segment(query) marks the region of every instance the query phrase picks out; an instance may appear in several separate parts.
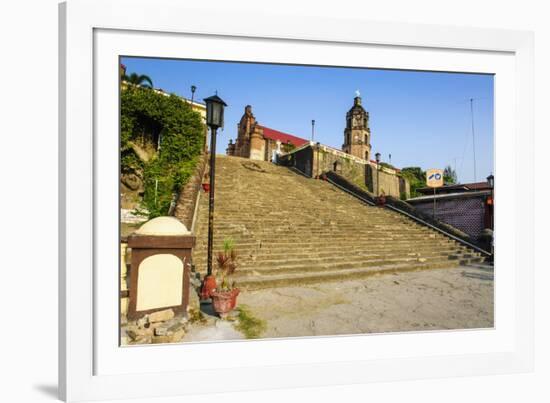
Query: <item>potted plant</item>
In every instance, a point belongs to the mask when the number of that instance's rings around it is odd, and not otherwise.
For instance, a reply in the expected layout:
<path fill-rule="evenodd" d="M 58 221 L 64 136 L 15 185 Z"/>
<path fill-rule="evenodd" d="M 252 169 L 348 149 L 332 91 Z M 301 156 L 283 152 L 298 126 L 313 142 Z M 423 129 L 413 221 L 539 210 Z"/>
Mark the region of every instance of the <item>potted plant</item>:
<path fill-rule="evenodd" d="M 212 297 L 211 296 L 212 291 L 216 289 L 217 287 L 216 280 L 215 276 L 211 275 L 208 275 L 204 277 L 201 287 L 200 294 L 201 301 L 202 300 L 207 300 Z"/>
<path fill-rule="evenodd" d="M 218 268 L 217 273 L 219 277 L 218 281 L 219 287 L 210 293 L 214 310 L 221 317 L 225 317 L 229 312 L 235 308 L 237 296 L 241 292 L 236 286 L 235 282 L 230 280 L 230 276 L 235 272 L 236 268 L 237 254 L 234 248 L 233 240 L 229 239 L 224 240 L 223 251 L 219 252 L 216 257 L 216 261 Z"/>
<path fill-rule="evenodd" d="M 202 185 L 203 189 L 205 192 L 209 192 L 210 191 L 209 174 L 210 173 L 205 173 L 204 178 Z"/>

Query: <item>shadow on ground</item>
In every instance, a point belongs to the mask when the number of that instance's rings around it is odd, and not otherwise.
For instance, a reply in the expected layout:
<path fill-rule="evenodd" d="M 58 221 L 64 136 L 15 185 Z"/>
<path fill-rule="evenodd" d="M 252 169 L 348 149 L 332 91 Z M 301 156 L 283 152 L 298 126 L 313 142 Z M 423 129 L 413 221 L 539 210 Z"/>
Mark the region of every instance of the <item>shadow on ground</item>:
<path fill-rule="evenodd" d="M 57 385 L 53 385 L 49 384 L 51 385 L 34 385 L 34 389 L 38 391 L 44 395 L 48 397 L 50 397 L 56 400 L 60 399 L 59 398 L 58 391 L 58 387 Z"/>
<path fill-rule="evenodd" d="M 200 308 L 201 312 L 205 314 L 206 315 L 211 316 L 215 318 L 218 318 L 218 316 L 214 310 L 213 307 L 212 303 L 206 302 L 208 303 L 202 302 L 201 301 Z"/>
<path fill-rule="evenodd" d="M 494 268 L 491 266 L 472 265 L 471 270 L 462 272 L 462 276 L 464 277 L 486 281 L 494 281 Z"/>

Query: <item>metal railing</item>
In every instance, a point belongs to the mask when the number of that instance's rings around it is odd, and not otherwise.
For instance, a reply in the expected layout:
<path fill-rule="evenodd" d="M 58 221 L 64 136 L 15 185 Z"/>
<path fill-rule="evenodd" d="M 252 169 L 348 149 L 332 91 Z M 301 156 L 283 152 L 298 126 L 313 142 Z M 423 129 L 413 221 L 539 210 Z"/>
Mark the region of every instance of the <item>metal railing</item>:
<path fill-rule="evenodd" d="M 419 217 L 392 205 L 386 203 L 384 207 L 398 213 L 406 216 L 411 219 L 444 235 L 488 257 L 492 256 L 491 253 L 480 247 L 433 224 Z M 325 176 L 327 181 L 341 190 L 351 195 L 365 203 L 372 206 L 376 205 L 374 198 L 370 199 L 358 193 L 335 182 L 329 176 Z M 344 178 L 339 178 L 344 180 Z"/>
<path fill-rule="evenodd" d="M 488 257 L 492 257 L 492 253 L 476 245 L 437 226 L 432 224 L 421 218 L 389 204 L 385 204 L 384 207 L 398 213 L 406 216 L 411 219 L 444 235 Z M 371 206 L 375 206 L 376 204 L 374 197 L 369 198 L 339 184 L 325 174 L 325 178 L 327 182 L 365 203 Z M 307 178 L 312 179 L 310 177 L 300 170 L 295 167 L 288 167 L 289 169 L 298 174 Z M 345 179 L 333 172 L 328 173 L 337 176 L 341 180 L 345 182 L 349 182 Z"/>

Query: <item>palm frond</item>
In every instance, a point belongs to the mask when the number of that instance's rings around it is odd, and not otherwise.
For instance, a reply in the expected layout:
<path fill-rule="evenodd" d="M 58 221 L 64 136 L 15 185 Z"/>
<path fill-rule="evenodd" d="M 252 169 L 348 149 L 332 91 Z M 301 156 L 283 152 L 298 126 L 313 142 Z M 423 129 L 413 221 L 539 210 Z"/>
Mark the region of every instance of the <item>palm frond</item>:
<path fill-rule="evenodd" d="M 153 83 L 150 77 L 146 75 L 141 75 L 138 77 L 139 85 L 144 86 L 146 86 L 142 84 L 147 83 L 149 87 L 153 88 Z"/>

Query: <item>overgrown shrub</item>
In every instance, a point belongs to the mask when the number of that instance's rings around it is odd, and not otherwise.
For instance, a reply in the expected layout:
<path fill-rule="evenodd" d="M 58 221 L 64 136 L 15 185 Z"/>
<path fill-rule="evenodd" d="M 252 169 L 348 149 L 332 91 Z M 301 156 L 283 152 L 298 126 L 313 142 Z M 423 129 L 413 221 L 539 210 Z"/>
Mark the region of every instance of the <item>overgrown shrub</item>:
<path fill-rule="evenodd" d="M 147 88 L 129 86 L 121 88 L 121 172 L 138 171 L 143 174 L 144 193 L 139 212 L 147 214 L 151 218 L 167 214 L 173 194 L 178 192 L 187 183 L 194 170 L 204 146 L 205 129 L 199 113 L 192 110 L 191 106 L 175 95 L 166 95 Z M 155 150 L 151 158 L 145 159 L 135 151 L 135 145 Z"/>
<path fill-rule="evenodd" d="M 410 197 L 416 197 L 422 194 L 417 192 L 417 188 L 418 189 L 426 186 L 426 172 L 419 167 L 405 167 L 407 168 L 402 168 L 400 173 L 402 177 L 409 181 L 410 187 Z"/>

